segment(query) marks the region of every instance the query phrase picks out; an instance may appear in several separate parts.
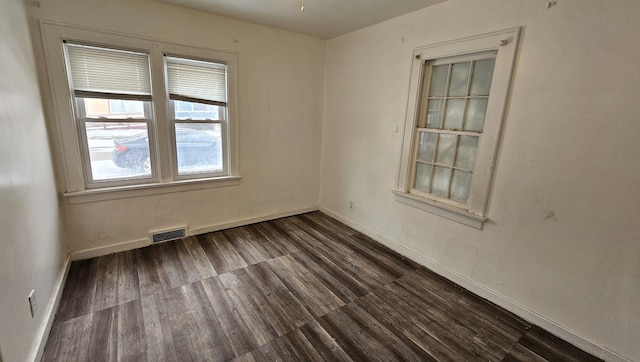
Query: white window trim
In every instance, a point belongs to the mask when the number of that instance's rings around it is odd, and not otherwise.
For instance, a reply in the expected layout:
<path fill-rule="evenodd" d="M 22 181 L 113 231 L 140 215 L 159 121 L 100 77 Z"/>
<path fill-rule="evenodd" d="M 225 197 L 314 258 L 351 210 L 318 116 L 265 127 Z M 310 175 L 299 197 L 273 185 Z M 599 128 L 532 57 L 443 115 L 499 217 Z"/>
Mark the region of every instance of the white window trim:
<path fill-rule="evenodd" d="M 41 32 L 54 115 L 56 123 L 55 131 L 57 140 L 55 147 L 60 154 L 65 180 L 65 190 L 63 194 L 71 203 L 97 201 L 223 186 L 237 185 L 242 177 L 238 173 L 237 114 L 237 95 L 236 54 L 227 52 L 185 46 L 130 36 L 102 32 L 41 21 Z M 155 155 L 156 168 L 159 172 L 141 183 L 108 186 L 100 188 L 89 188 L 85 177 L 82 147 L 84 147 L 82 137 L 79 133 L 73 105 L 74 99 L 68 79 L 63 45 L 64 40 L 101 45 L 106 47 L 138 49 L 148 51 L 150 58 L 154 113 L 156 118 L 154 139 Z M 169 102 L 165 84 L 164 54 L 178 55 L 198 59 L 208 59 L 226 62 L 228 82 L 227 126 L 223 135 L 223 148 L 224 162 L 227 167 L 227 174 L 216 177 L 206 174 L 200 176 L 196 175 L 187 179 L 181 176 L 177 177 L 177 169 L 173 161 L 175 150 L 172 140 L 172 131 L 168 120 Z"/>
<path fill-rule="evenodd" d="M 479 229 L 488 218 L 486 213 L 502 126 L 518 44 L 520 28 L 514 28 L 417 48 L 413 52 L 413 60 L 402 153 L 397 188 L 394 192 L 398 201 Z M 417 133 L 416 126 L 420 110 L 420 94 L 425 61 L 488 51 L 497 50 L 489 102 L 485 119 L 485 125 L 481 140 L 478 146 L 474 170 L 466 208 L 458 207 L 440 202 L 435 198 L 431 198 L 411 193 L 413 180 L 412 175 Z"/>

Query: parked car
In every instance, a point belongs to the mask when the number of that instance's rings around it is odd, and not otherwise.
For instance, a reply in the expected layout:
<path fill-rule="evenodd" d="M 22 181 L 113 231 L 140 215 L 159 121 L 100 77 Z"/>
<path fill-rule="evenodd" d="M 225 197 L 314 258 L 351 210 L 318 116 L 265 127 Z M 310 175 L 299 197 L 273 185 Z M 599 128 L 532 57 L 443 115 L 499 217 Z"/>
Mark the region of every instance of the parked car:
<path fill-rule="evenodd" d="M 210 168 L 220 163 L 220 151 L 217 138 L 210 134 L 202 131 L 186 128 L 176 130 L 176 135 L 178 159 L 178 164 L 179 170 L 193 166 L 197 167 Z M 115 165 L 122 168 L 129 168 L 143 171 L 150 172 L 149 148 L 147 132 L 143 132 L 126 138 L 114 139 L 114 149 L 112 155 L 112 159 Z"/>

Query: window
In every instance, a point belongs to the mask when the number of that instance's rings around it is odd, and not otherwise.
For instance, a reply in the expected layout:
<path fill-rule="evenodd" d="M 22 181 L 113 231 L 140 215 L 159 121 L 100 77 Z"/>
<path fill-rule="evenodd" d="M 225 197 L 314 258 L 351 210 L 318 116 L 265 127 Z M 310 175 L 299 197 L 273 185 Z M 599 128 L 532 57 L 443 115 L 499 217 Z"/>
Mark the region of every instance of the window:
<path fill-rule="evenodd" d="M 161 193 L 187 189 L 223 186 L 238 183 L 235 140 L 235 55 L 226 53 L 72 28 L 45 23 L 42 29 L 51 87 L 56 103 L 59 141 L 56 145 L 66 172 L 67 196 L 78 200 L 83 197 L 88 201 L 123 197 L 122 192 L 147 189 L 130 195 Z M 115 195 L 94 196 L 110 193 Z"/>
<path fill-rule="evenodd" d="M 400 201 L 480 229 L 486 218 L 486 208 L 501 126 L 518 39 L 518 28 L 505 31 L 419 48 L 414 53 L 415 62 L 412 74 L 409 107 L 406 123 L 404 147 L 397 194 Z"/>

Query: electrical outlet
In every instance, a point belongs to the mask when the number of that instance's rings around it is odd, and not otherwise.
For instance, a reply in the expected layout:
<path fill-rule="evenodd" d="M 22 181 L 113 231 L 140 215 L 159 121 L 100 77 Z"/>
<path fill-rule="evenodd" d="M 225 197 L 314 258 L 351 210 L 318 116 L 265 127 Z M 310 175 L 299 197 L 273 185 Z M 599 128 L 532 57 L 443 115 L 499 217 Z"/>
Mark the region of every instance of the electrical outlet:
<path fill-rule="evenodd" d="M 349 210 L 351 211 L 355 211 L 355 201 L 351 200 L 349 200 Z"/>
<path fill-rule="evenodd" d="M 28 297 L 29 304 L 32 318 L 36 315 L 38 307 L 37 304 L 35 292 L 35 289 L 32 289 Z"/>

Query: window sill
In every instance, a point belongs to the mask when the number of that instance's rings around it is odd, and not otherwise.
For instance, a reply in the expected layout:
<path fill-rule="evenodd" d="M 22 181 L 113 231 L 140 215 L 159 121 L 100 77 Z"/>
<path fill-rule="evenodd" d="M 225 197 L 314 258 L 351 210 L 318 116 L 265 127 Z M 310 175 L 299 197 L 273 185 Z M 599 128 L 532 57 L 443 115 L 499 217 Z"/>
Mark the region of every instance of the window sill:
<path fill-rule="evenodd" d="M 62 194 L 70 204 L 88 203 L 102 201 L 129 198 L 178 192 L 221 187 L 232 186 L 240 184 L 241 176 L 228 176 L 222 177 L 177 181 L 162 183 L 132 185 L 95 189 L 91 189 L 74 192 L 67 192 Z"/>
<path fill-rule="evenodd" d="M 437 215 L 463 224 L 477 229 L 482 230 L 483 225 L 489 218 L 472 214 L 465 210 L 441 203 L 422 197 L 411 194 L 398 191 L 392 191 L 396 196 L 396 201 Z"/>

